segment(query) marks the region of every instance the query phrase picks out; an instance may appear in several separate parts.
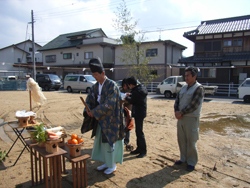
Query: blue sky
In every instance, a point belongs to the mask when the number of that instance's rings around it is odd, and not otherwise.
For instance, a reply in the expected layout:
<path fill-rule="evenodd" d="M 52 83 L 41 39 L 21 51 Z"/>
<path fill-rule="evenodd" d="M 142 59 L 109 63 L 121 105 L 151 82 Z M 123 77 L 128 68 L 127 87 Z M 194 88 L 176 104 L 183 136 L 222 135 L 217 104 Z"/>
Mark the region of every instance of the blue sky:
<path fill-rule="evenodd" d="M 21 42 L 27 39 L 32 39 L 31 32 L 31 9 L 34 13 L 35 23 L 34 28 L 35 32 L 34 36 L 37 43 L 43 46 L 44 45 L 59 35 L 62 34 L 97 28 L 102 28 L 108 37 L 113 38 L 118 38 L 121 34 L 116 31 L 112 25 L 115 17 L 114 12 L 121 2 L 121 0 L 0 0 L 0 48 Z M 145 32 L 146 41 L 154 41 L 160 38 L 163 40 L 171 40 L 187 47 L 183 54 L 185 56 L 192 56 L 194 47 L 192 42 L 182 36 L 186 32 L 195 29 L 202 21 L 239 16 L 249 15 L 250 0 L 160 0 L 126 0 L 127 7 L 130 11 L 134 19 L 138 21 L 137 29 Z"/>

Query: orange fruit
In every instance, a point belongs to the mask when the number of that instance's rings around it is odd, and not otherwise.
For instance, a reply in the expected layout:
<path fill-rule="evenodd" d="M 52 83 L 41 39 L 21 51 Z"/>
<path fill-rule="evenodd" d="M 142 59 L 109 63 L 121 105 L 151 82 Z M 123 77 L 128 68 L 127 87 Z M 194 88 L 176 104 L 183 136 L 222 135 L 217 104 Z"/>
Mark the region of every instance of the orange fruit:
<path fill-rule="evenodd" d="M 74 140 L 72 139 L 77 139 L 78 137 L 75 133 L 71 135 L 71 139 Z"/>
<path fill-rule="evenodd" d="M 78 143 L 77 139 L 72 139 L 72 144 L 77 145 L 75 144 L 79 144 Z"/>
<path fill-rule="evenodd" d="M 68 141 L 68 144 L 72 144 L 72 140 L 70 138 Z"/>
<path fill-rule="evenodd" d="M 59 124 L 57 127 L 61 127 Z"/>
<path fill-rule="evenodd" d="M 82 143 L 83 141 L 83 139 L 82 138 L 78 138 L 78 144 Z"/>

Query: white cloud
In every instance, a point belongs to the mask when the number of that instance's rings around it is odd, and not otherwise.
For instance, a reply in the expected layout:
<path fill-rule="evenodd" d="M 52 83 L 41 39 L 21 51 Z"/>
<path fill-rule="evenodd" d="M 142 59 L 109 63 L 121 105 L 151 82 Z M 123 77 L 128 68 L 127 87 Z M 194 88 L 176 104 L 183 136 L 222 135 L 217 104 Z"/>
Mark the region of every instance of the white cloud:
<path fill-rule="evenodd" d="M 27 23 L 31 21 L 31 10 L 34 10 L 35 24 L 35 41 L 44 46 L 45 44 L 59 35 L 62 34 L 97 28 L 102 28 L 109 38 L 117 38 L 118 33 L 112 26 L 112 19 L 115 18 L 114 11 L 122 1 L 100 0 L 21 0 L 0 0 L 0 5 L 1 9 L 0 16 L 0 41 L 1 39 L 0 48 L 24 41 L 26 36 Z M 138 29 L 146 31 L 157 31 L 145 34 L 149 41 L 158 40 L 160 34 L 162 40 L 171 40 L 189 48 L 183 52 L 185 56 L 191 56 L 193 53 L 193 43 L 182 36 L 185 32 L 195 29 L 193 28 L 170 30 L 167 29 L 180 28 L 190 26 L 198 26 L 201 21 L 238 16 L 249 14 L 250 0 L 209 0 L 163 0 L 126 0 L 127 7 L 131 12 L 135 20 L 139 20 Z M 31 26 L 29 23 L 28 38 L 31 38 Z"/>

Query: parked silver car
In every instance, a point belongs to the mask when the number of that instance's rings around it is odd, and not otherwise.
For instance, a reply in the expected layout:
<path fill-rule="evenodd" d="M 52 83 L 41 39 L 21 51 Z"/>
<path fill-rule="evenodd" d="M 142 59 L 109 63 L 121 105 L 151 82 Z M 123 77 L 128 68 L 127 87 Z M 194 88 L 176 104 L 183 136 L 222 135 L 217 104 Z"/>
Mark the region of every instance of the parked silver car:
<path fill-rule="evenodd" d="M 83 91 L 89 93 L 90 93 L 90 89 L 96 82 L 95 78 L 91 75 L 87 75 L 73 74 L 69 74 L 71 75 L 66 75 L 64 79 L 64 90 L 65 88 L 68 92 L 79 91 Z"/>

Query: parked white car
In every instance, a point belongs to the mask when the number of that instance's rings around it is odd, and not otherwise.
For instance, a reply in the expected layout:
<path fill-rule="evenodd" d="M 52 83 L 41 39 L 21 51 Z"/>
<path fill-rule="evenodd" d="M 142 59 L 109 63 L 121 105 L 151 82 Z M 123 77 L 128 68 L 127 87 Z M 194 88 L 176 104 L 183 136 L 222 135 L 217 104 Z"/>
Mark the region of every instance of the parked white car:
<path fill-rule="evenodd" d="M 243 82 L 238 88 L 238 97 L 239 99 L 243 99 L 245 103 L 250 103 L 250 78 L 246 78 L 245 82 L 244 80 Z"/>
<path fill-rule="evenodd" d="M 0 79 L 0 81 L 6 81 L 17 80 L 17 76 L 1 76 Z"/>
<path fill-rule="evenodd" d="M 182 76 L 170 76 L 164 80 L 157 86 L 157 90 L 156 93 L 161 94 L 162 94 L 167 98 L 175 97 L 180 90 L 183 85 L 186 84 Z M 214 95 L 214 94 L 217 90 L 218 86 L 209 86 L 203 85 L 204 89 L 204 92 L 206 96 L 210 95 Z"/>
<path fill-rule="evenodd" d="M 64 90 L 65 88 L 68 92 L 79 91 L 84 91 L 88 93 L 90 93 L 90 89 L 96 82 L 95 78 L 91 75 L 87 75 L 73 74 L 69 74 L 71 75 L 66 75 L 64 81 Z"/>

